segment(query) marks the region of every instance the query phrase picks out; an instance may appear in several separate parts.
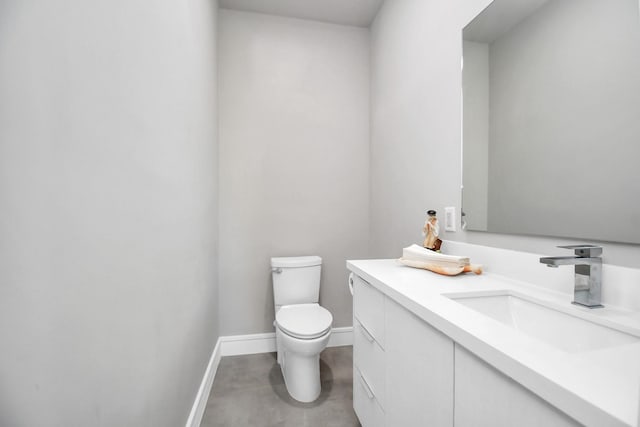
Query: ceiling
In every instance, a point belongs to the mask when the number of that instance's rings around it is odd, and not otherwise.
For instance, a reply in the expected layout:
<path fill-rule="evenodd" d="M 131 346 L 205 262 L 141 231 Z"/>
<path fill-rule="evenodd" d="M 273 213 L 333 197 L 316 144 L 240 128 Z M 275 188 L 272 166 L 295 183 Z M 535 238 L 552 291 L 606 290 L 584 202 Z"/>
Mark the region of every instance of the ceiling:
<path fill-rule="evenodd" d="M 221 8 L 262 13 L 304 19 L 314 20 L 343 25 L 367 27 L 371 24 L 384 0 L 220 0 L 219 4 Z"/>

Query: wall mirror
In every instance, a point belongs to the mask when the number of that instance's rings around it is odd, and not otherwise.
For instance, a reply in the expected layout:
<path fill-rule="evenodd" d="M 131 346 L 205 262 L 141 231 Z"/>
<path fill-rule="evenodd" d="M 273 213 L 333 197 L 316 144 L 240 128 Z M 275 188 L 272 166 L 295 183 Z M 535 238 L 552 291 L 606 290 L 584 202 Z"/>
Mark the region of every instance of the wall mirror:
<path fill-rule="evenodd" d="M 640 16 L 638 0 L 495 0 L 463 29 L 463 219 L 467 229 L 499 233 L 538 235 L 640 244 Z"/>

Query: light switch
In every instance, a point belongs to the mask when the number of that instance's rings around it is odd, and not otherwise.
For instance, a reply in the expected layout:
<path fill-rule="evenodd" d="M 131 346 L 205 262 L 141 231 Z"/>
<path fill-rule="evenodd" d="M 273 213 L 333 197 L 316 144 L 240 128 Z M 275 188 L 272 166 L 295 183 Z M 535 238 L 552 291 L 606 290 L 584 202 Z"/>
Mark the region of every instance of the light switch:
<path fill-rule="evenodd" d="M 456 230 L 456 211 L 455 207 L 445 207 L 445 230 L 455 232 Z"/>

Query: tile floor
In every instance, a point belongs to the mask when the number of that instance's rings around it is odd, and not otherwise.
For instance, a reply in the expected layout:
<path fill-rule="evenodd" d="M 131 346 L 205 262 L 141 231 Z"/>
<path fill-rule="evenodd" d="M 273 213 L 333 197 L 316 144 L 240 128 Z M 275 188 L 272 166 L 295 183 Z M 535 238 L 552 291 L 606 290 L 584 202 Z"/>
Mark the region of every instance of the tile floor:
<path fill-rule="evenodd" d="M 352 346 L 326 348 L 321 354 L 320 367 L 321 371 L 322 391 L 318 400 L 311 403 L 301 403 L 294 400 L 288 395 L 275 353 L 225 357 L 220 362 L 201 426 L 206 427 L 231 426 L 236 427 L 252 426 L 313 427 L 341 427 L 360 426 L 353 410 L 352 397 Z"/>

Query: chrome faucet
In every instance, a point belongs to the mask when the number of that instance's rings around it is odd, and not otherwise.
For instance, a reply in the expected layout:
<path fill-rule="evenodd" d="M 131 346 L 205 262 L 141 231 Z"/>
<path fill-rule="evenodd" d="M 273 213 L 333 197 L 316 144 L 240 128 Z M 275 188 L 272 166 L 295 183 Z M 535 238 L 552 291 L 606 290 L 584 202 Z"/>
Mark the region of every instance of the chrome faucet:
<path fill-rule="evenodd" d="M 557 267 L 561 265 L 575 265 L 575 276 L 574 299 L 573 304 L 584 306 L 590 308 L 602 308 L 601 300 L 602 270 L 602 247 L 591 245 L 571 245 L 557 247 L 567 249 L 573 249 L 576 256 L 544 257 L 540 258 L 540 262 L 550 267 Z"/>

